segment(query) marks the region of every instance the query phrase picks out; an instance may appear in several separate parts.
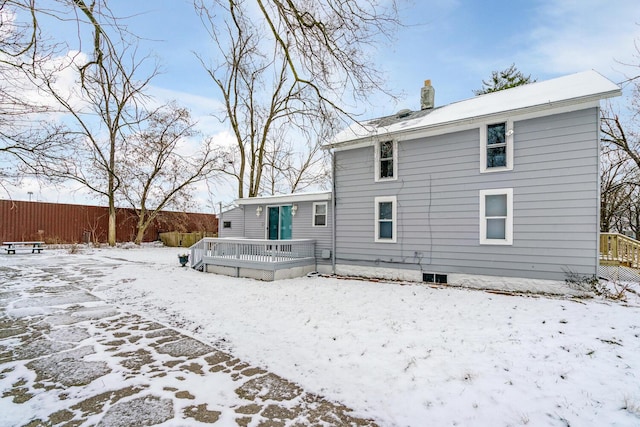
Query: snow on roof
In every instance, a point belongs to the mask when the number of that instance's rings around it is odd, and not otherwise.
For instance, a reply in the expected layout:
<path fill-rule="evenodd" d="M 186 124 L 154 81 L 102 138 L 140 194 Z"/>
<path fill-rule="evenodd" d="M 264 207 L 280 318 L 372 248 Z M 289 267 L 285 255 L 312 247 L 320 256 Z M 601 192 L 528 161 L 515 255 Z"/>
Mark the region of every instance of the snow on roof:
<path fill-rule="evenodd" d="M 483 95 L 428 110 L 413 111 L 402 117 L 396 115 L 384 117 L 360 123 L 355 123 L 337 134 L 329 144 L 330 147 L 383 134 L 389 134 L 430 128 L 450 124 L 466 120 L 521 110 L 549 109 L 569 105 L 593 102 L 621 95 L 620 87 L 594 70 L 590 70 L 545 81 L 533 83 Z"/>
<path fill-rule="evenodd" d="M 331 191 L 323 191 L 321 192 L 316 192 L 298 193 L 281 195 L 267 196 L 237 199 L 235 203 L 239 205 L 250 205 L 274 203 L 288 203 L 308 201 L 322 201 L 331 199 Z"/>

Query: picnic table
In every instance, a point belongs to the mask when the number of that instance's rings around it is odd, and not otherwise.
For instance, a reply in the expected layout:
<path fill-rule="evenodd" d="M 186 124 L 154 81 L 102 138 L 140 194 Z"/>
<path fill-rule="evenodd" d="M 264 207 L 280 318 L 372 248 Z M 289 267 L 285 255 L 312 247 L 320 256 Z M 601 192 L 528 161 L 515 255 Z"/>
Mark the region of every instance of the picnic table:
<path fill-rule="evenodd" d="M 44 249 L 43 247 L 44 241 L 22 241 L 20 242 L 3 242 L 4 247 L 3 249 L 9 254 L 15 254 L 17 250 L 24 250 L 26 251 L 31 250 L 31 253 L 40 253 Z"/>

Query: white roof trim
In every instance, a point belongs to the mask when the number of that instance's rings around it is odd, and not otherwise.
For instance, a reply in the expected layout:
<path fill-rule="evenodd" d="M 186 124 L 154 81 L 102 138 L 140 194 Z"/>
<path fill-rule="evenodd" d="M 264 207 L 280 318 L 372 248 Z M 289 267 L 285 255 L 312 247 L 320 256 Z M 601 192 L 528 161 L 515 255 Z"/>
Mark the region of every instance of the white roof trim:
<path fill-rule="evenodd" d="M 238 199 L 234 202 L 239 205 L 253 205 L 276 204 L 283 204 L 300 202 L 311 201 L 323 201 L 331 199 L 331 191 L 324 191 L 326 192 L 306 193 L 302 193 L 282 195 L 258 197 Z"/>
<path fill-rule="evenodd" d="M 559 108 L 564 109 L 573 105 L 584 107 L 587 104 L 592 104 L 604 99 L 622 95 L 620 87 L 595 71 L 587 71 L 550 80 L 525 85 L 479 96 L 437 108 L 425 116 L 396 122 L 388 126 L 378 127 L 361 123 L 356 123 L 337 134 L 325 148 L 336 148 L 367 141 L 382 135 L 389 136 L 393 134 L 416 133 L 439 129 L 441 134 L 452 126 L 486 119 L 492 116 L 514 114 L 538 113 L 543 116 L 547 111 Z"/>

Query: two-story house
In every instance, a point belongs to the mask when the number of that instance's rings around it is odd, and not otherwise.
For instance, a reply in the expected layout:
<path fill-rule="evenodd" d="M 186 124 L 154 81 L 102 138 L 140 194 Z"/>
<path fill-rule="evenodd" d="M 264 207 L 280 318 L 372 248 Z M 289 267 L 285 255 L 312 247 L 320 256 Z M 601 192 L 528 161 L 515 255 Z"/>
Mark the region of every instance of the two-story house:
<path fill-rule="evenodd" d="M 600 100 L 621 95 L 618 86 L 593 70 L 483 95 L 441 107 L 433 107 L 434 91 L 428 80 L 422 90 L 421 109 L 417 111 L 402 110 L 397 114 L 354 125 L 337 135 L 330 145 L 335 157 L 335 271 L 340 274 L 514 289 L 553 291 L 555 283 L 564 281 L 567 272 L 588 275 L 596 275 L 599 256 L 599 156 Z"/>
<path fill-rule="evenodd" d="M 263 249 L 242 249 L 237 242 L 235 259 L 250 261 L 250 253 L 274 253 L 274 241 L 289 243 L 276 249 L 279 256 L 305 254 L 307 267 L 282 276 L 287 277 L 315 268 L 336 274 L 506 289 L 558 292 L 568 272 L 589 276 L 597 274 L 599 255 L 599 156 L 600 100 L 621 95 L 619 87 L 593 70 L 483 95 L 440 107 L 434 105 L 435 91 L 428 80 L 422 89 L 420 110 L 401 110 L 397 114 L 354 124 L 338 134 L 326 147 L 332 151 L 334 170 L 333 192 L 237 200 L 239 207 L 222 215 L 220 235 L 252 241 Z M 198 264 L 198 253 L 229 253 L 228 244 L 216 243 L 218 251 L 200 249 L 191 260 Z M 308 251 L 294 249 L 312 240 L 319 243 Z M 234 267 L 235 275 L 243 275 L 239 267 Z"/>

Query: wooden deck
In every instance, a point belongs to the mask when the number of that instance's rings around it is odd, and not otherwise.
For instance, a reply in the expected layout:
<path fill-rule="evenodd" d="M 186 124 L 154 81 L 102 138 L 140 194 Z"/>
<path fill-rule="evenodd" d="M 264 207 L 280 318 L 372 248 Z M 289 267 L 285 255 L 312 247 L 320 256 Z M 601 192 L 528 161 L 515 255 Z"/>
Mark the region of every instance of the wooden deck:
<path fill-rule="evenodd" d="M 238 277 L 249 277 L 267 281 L 304 275 L 316 269 L 315 240 L 268 240 L 246 239 L 212 238 L 204 238 L 190 248 L 191 252 L 191 267 L 199 270 Z"/>
<path fill-rule="evenodd" d="M 621 266 L 635 268 L 640 268 L 640 241 L 624 235 L 616 233 L 600 233 L 600 265 L 611 266 Z"/>

